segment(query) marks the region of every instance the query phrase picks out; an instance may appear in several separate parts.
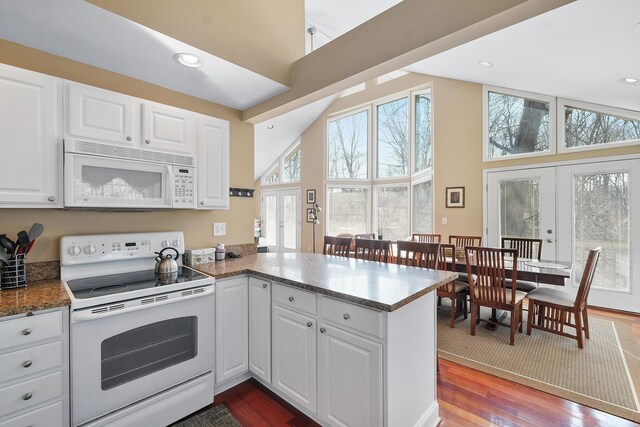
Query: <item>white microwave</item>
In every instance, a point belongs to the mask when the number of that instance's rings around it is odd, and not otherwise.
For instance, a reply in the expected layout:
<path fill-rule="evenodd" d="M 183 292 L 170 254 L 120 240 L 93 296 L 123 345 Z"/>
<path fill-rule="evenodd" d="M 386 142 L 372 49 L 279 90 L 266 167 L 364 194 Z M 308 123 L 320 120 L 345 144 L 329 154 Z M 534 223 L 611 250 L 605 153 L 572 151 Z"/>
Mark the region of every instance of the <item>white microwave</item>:
<path fill-rule="evenodd" d="M 64 206 L 71 208 L 119 209 L 162 209 L 166 208 L 185 209 L 196 209 L 196 161 L 194 157 L 78 140 L 70 140 L 64 139 Z"/>

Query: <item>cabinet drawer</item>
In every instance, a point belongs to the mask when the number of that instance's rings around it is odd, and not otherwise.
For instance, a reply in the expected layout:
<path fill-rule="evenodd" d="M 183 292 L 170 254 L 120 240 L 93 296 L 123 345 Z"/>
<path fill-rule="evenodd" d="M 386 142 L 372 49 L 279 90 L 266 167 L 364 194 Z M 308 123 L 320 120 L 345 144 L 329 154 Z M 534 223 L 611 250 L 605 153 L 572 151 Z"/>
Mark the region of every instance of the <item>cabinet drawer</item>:
<path fill-rule="evenodd" d="M 44 314 L 31 316 L 3 322 L 0 322 L 0 351 L 11 347 L 24 345 L 47 339 L 58 337 L 62 336 L 62 313 L 59 311 Z"/>
<path fill-rule="evenodd" d="M 34 406 L 51 399 L 60 398 L 62 394 L 62 373 L 60 371 L 50 374 L 16 384 L 0 389 L 0 416 Z"/>
<path fill-rule="evenodd" d="M 62 366 L 62 342 L 58 341 L 52 343 L 28 348 L 0 355 L 0 381 L 7 381 L 27 375 L 31 375 L 49 369 Z"/>
<path fill-rule="evenodd" d="M 63 427 L 63 411 L 62 402 L 57 402 L 55 403 L 19 416 L 0 422 L 0 427 L 22 427 L 26 426 L 35 427 Z"/>
<path fill-rule="evenodd" d="M 381 312 L 359 306 L 330 298 L 322 296 L 319 299 L 319 313 L 322 318 L 337 324 L 346 326 L 354 330 L 359 331 L 381 338 L 383 337 L 383 313 Z"/>
<path fill-rule="evenodd" d="M 274 284 L 273 289 L 273 298 L 274 302 L 283 306 L 316 315 L 316 297 L 315 293 L 310 292 L 288 286 L 278 284 Z"/>

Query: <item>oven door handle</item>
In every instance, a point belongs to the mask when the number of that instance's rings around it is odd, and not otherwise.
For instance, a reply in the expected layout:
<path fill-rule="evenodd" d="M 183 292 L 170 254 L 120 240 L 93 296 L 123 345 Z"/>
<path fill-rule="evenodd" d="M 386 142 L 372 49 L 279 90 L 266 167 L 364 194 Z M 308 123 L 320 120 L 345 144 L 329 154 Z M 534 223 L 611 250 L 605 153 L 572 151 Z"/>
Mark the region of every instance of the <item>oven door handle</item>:
<path fill-rule="evenodd" d="M 215 294 L 215 286 L 211 285 L 204 288 L 198 288 L 190 290 L 185 290 L 169 294 L 163 294 L 137 299 L 140 304 L 133 306 L 121 308 L 118 307 L 121 303 L 116 302 L 99 308 L 94 307 L 92 308 L 71 312 L 71 323 L 78 323 L 93 320 L 100 320 L 105 318 L 122 314 L 134 312 L 151 308 L 164 306 L 170 304 L 187 301 L 193 299 L 206 297 Z M 204 291 L 197 293 L 192 293 L 197 289 L 204 289 Z M 148 301 L 153 298 L 153 302 L 144 303 L 141 301 Z M 163 300 L 161 298 L 166 295 L 169 297 Z M 184 295 L 190 291 L 192 291 L 189 295 Z M 102 311 L 105 307 L 107 311 Z"/>

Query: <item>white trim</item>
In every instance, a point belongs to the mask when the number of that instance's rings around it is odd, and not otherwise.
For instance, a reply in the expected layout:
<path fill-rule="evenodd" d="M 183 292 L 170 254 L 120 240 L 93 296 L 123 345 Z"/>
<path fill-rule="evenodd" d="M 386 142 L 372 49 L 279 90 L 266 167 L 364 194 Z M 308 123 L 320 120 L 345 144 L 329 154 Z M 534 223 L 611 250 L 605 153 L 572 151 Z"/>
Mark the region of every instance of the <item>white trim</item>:
<path fill-rule="evenodd" d="M 599 113 L 631 120 L 640 121 L 640 112 L 605 106 L 561 98 L 557 98 L 558 129 L 557 136 L 558 140 L 557 149 L 558 153 L 568 153 L 629 146 L 640 145 L 640 139 L 607 142 L 598 144 L 575 147 L 565 147 L 565 137 L 566 123 L 564 111 L 567 106 L 595 113 Z"/>
<path fill-rule="evenodd" d="M 431 404 L 431 405 L 428 409 L 418 421 L 415 425 L 415 427 L 437 427 L 441 420 L 439 416 L 439 406 L 437 400 Z"/>
<path fill-rule="evenodd" d="M 482 107 L 483 129 L 483 162 L 491 162 L 512 159 L 535 157 L 550 155 L 556 153 L 556 125 L 557 121 L 556 106 L 556 99 L 551 96 L 521 91 L 485 85 L 482 86 Z M 489 157 L 489 150 L 488 121 L 489 120 L 488 101 L 488 96 L 489 92 L 493 92 L 510 96 L 524 98 L 549 103 L 549 148 L 544 151 L 511 155 L 507 155 L 499 157 Z"/>
<path fill-rule="evenodd" d="M 423 89 L 410 92 L 410 104 L 409 108 L 410 112 L 410 122 L 409 120 L 410 127 L 409 131 L 410 153 L 410 175 L 412 179 L 425 174 L 429 174 L 433 171 L 434 157 L 434 127 L 433 112 L 434 98 L 432 85 L 430 84 L 428 88 Z M 416 143 L 415 138 L 416 134 L 415 130 L 416 120 L 415 98 L 426 93 L 429 93 L 431 103 L 429 120 L 431 124 L 430 140 L 431 148 L 431 166 L 419 171 L 416 171 L 415 166 L 415 153 Z"/>

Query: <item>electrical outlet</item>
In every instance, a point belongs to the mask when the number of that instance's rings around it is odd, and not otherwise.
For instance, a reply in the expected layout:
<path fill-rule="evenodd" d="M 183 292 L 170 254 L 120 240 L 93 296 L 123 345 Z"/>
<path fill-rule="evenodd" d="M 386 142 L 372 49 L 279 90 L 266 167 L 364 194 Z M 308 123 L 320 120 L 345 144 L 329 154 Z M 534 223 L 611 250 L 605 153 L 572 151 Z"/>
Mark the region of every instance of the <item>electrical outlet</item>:
<path fill-rule="evenodd" d="M 447 225 L 447 219 L 446 217 L 442 217 L 442 225 Z"/>
<path fill-rule="evenodd" d="M 226 234 L 226 223 L 214 223 L 213 226 L 213 236 L 225 236 Z"/>

